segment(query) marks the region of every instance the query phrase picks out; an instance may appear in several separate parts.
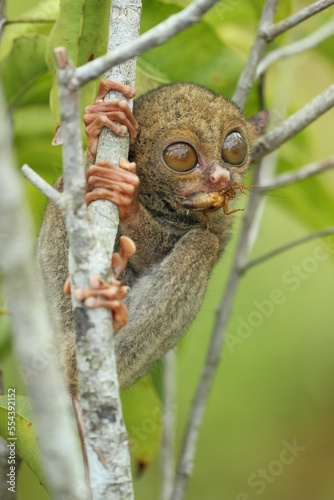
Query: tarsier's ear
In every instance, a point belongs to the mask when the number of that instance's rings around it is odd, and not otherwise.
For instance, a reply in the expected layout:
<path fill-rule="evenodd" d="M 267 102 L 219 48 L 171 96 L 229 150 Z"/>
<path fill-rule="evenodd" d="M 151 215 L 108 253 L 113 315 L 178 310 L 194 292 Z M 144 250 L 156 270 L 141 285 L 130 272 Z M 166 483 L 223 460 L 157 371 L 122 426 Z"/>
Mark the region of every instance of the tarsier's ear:
<path fill-rule="evenodd" d="M 258 113 L 250 118 L 250 120 L 255 126 L 256 134 L 259 135 L 263 134 L 264 131 L 268 122 L 270 114 L 268 110 L 263 110 Z"/>

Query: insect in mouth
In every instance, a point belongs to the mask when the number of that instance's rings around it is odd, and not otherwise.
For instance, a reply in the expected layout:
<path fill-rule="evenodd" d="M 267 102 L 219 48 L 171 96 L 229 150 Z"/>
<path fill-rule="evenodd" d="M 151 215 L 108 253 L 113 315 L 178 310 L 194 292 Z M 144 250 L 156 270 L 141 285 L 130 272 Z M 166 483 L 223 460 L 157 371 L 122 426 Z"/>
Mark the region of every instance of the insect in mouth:
<path fill-rule="evenodd" d="M 239 189 L 241 193 L 246 194 L 244 189 L 252 186 L 245 186 L 241 184 L 237 183 L 233 183 L 229 188 L 223 191 L 217 192 L 195 192 L 186 198 L 181 201 L 181 206 L 184 208 L 197 211 L 202 210 L 204 211 L 210 209 L 218 209 L 222 207 L 225 215 L 230 215 L 239 211 L 243 211 L 243 209 L 234 209 L 229 211 L 228 206 L 230 200 L 235 198 L 236 190 Z"/>

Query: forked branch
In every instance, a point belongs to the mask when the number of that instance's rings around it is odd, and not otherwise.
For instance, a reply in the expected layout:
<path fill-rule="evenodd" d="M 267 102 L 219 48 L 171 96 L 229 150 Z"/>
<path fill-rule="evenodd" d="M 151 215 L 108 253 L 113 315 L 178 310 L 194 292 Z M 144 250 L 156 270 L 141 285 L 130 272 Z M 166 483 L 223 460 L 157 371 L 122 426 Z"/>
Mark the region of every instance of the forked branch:
<path fill-rule="evenodd" d="M 279 35 L 290 29 L 321 11 L 329 7 L 334 4 L 334 0 L 319 0 L 312 3 L 308 6 L 287 18 L 278 23 L 268 26 L 263 27 L 261 31 L 261 35 L 269 42 Z"/>

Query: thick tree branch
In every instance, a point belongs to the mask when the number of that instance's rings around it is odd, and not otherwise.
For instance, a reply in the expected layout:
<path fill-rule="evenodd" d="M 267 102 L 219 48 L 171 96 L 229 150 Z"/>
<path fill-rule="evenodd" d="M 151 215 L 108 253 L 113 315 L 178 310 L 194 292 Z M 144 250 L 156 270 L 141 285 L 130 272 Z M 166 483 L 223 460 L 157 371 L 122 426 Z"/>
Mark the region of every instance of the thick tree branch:
<path fill-rule="evenodd" d="M 85 425 L 88 442 L 100 443 L 100 451 L 104 445 L 104 453 L 110 463 L 108 468 L 119 482 L 123 481 L 121 498 L 133 498 L 130 462 L 128 451 L 127 434 L 123 425 L 113 430 L 116 436 L 109 436 L 110 444 L 106 438 L 104 428 L 95 429 L 97 424 L 95 411 L 96 401 L 100 396 L 95 394 L 97 385 L 93 378 L 84 382 L 82 397 L 86 398 L 86 402 L 83 406 L 84 419 L 88 420 L 88 425 Z M 138 38 L 140 30 L 141 0 L 125 0 L 120 4 L 112 1 L 111 6 L 108 50 L 109 54 L 114 52 L 116 48 L 126 43 L 130 43 Z M 95 274 L 109 280 L 111 272 L 111 259 L 117 233 L 119 217 L 117 206 L 110 202 L 103 200 L 98 200 L 90 204 L 88 211 L 89 218 L 94 226 L 99 229 L 99 242 L 107 256 L 107 267 L 95 266 Z M 129 139 L 117 137 L 105 127 L 100 134 L 96 161 L 104 159 L 118 165 L 120 157 L 128 157 L 129 145 Z M 121 65 L 115 66 L 103 76 L 108 79 L 117 81 L 135 87 L 136 59 L 131 59 Z M 109 376 L 113 384 L 113 390 L 117 392 L 117 398 L 119 389 L 114 352 L 112 347 L 113 369 Z M 123 422 L 120 402 L 113 393 L 113 401 L 110 413 L 110 419 L 117 409 L 119 424 Z M 123 448 L 123 455 L 118 458 L 118 466 L 122 465 L 122 473 L 120 477 L 116 477 L 114 458 Z M 124 100 L 124 96 L 117 92 L 111 92 L 106 96 L 105 101 Z M 96 474 L 92 474 L 92 485 L 93 491 L 99 488 L 100 477 Z M 100 310 L 100 322 L 104 323 L 106 317 L 111 314 L 104 310 Z M 96 339 L 102 354 L 104 349 L 111 348 Z M 113 490 L 104 490 L 116 495 L 116 484 Z M 132 100 L 128 104 L 132 109 Z M 86 397 L 90 392 L 90 398 Z M 103 398 L 100 402 L 103 406 Z M 110 425 L 110 430 L 114 429 Z"/>
<path fill-rule="evenodd" d="M 131 499 L 133 495 L 127 438 L 121 411 L 115 357 L 112 344 L 112 317 L 105 308 L 86 309 L 83 304 L 75 299 L 74 292 L 77 288 L 89 288 L 89 278 L 95 275 L 104 276 L 109 274 L 112 248 L 105 249 L 102 235 L 103 229 L 89 224 L 85 199 L 85 176 L 82 164 L 82 147 L 79 108 L 79 93 L 69 88 L 75 70 L 69 63 L 65 49 L 59 47 L 55 52 L 58 69 L 59 92 L 61 119 L 61 129 L 63 141 L 64 191 L 68 204 L 65 216 L 70 245 L 69 252 L 69 267 L 71 283 L 73 311 L 76 328 L 77 370 L 78 374 L 79 396 L 83 415 L 85 434 L 94 499 L 99 499 L 111 497 L 116 499 L 127 498 Z M 109 219 L 105 224 L 110 225 Z"/>
<path fill-rule="evenodd" d="M 162 44 L 174 36 L 178 33 L 199 21 L 206 11 L 210 9 L 218 0 L 196 0 L 179 13 L 169 17 L 169 18 L 139 37 L 138 39 L 128 43 L 123 47 L 119 48 L 113 52 L 98 58 L 91 62 L 80 67 L 76 71 L 76 79 L 72 84 L 81 86 L 99 76 L 109 69 L 143 53 L 148 50 Z"/>
<path fill-rule="evenodd" d="M 28 386 L 40 439 L 42 461 L 53 498 L 61 498 L 66 500 L 87 499 L 87 491 L 84 481 L 79 448 L 73 431 L 71 407 L 70 401 L 56 361 L 57 350 L 49 322 L 45 304 L 37 289 L 34 256 L 34 246 L 31 236 L 32 226 L 22 184 L 12 160 L 10 148 L 11 143 L 7 117 L 3 113 L 3 103 L 0 95 L 0 121 L 2 129 L 0 136 L 0 154 L 2 194 L 0 198 L 0 233 L 2 237 L 0 248 L 0 263 L 4 282 L 6 286 L 13 327 L 15 345 L 22 374 Z"/>
<path fill-rule="evenodd" d="M 257 66 L 264 55 L 268 44 L 262 33 L 265 27 L 272 23 L 276 10 L 278 0 L 267 0 L 263 9 L 256 38 L 252 47 L 246 63 L 238 82 L 236 89 L 232 98 L 232 101 L 242 109 L 244 106 L 250 91 L 252 87 L 256 72 Z"/>
<path fill-rule="evenodd" d="M 319 0 L 315 2 L 296 13 L 278 23 L 268 26 L 263 26 L 261 29 L 261 35 L 269 42 L 279 35 L 290 29 L 305 20 L 334 4 L 334 0 Z"/>
<path fill-rule="evenodd" d="M 286 141 L 294 136 L 327 111 L 334 106 L 334 83 L 332 85 L 308 103 L 302 108 L 288 118 L 273 130 L 264 136 L 259 138 L 253 150 L 252 155 L 255 162 L 276 149 Z"/>
<path fill-rule="evenodd" d="M 284 47 L 272 51 L 262 59 L 258 66 L 256 73 L 256 79 L 267 70 L 266 69 L 278 61 L 297 54 L 315 47 L 328 38 L 334 35 L 334 17 L 333 19 L 314 32 L 310 35 L 296 42 Z"/>

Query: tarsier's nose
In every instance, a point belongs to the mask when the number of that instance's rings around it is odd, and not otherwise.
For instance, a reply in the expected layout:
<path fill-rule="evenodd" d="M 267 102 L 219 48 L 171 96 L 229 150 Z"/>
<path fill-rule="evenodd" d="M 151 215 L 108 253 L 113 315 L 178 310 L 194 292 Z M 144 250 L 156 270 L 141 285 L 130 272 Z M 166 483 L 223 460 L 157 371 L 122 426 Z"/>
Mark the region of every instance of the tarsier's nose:
<path fill-rule="evenodd" d="M 219 187 L 226 187 L 230 181 L 230 172 L 225 168 L 218 164 L 215 164 L 212 169 L 210 173 L 210 181 L 215 184 Z"/>

